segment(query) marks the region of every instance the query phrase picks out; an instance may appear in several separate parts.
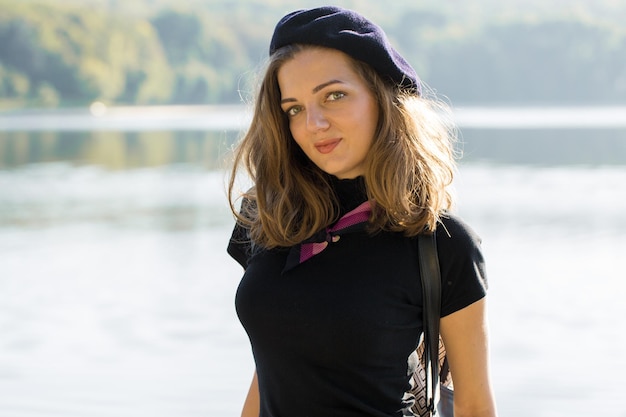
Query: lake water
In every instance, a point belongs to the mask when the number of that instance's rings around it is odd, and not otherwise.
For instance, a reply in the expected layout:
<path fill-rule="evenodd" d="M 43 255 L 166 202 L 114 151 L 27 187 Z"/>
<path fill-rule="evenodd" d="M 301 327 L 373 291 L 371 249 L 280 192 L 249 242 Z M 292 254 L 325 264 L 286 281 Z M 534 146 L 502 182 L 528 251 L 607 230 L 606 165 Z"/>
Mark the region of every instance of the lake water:
<path fill-rule="evenodd" d="M 0 168 L 0 417 L 73 417 L 238 416 L 254 368 L 247 339 L 236 317 L 232 302 L 242 270 L 224 251 L 233 222 L 227 208 L 224 189 L 225 172 L 195 163 L 135 164 L 134 168 L 71 161 L 31 162 Z M 475 154 L 475 158 L 461 165 L 457 181 L 458 211 L 483 237 L 490 281 L 489 303 L 493 378 L 501 417 L 626 416 L 626 330 L 623 320 L 626 315 L 626 165 L 617 163 L 569 164 L 504 163 Z"/>

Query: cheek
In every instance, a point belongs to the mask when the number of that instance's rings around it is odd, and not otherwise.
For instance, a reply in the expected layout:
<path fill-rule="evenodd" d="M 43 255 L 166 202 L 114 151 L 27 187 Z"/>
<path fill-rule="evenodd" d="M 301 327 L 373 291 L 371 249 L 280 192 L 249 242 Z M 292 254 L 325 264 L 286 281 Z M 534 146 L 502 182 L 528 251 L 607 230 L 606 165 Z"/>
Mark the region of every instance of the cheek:
<path fill-rule="evenodd" d="M 305 147 L 303 147 L 304 143 L 304 137 L 302 128 L 301 128 L 297 122 L 290 122 L 289 127 L 292 136 L 297 145 L 303 150 L 305 151 Z"/>
<path fill-rule="evenodd" d="M 369 109 L 368 116 L 369 123 L 368 126 L 368 135 L 370 138 L 370 148 L 372 144 L 373 144 L 377 129 L 378 125 L 379 114 L 378 109 L 374 104 L 373 107 Z"/>

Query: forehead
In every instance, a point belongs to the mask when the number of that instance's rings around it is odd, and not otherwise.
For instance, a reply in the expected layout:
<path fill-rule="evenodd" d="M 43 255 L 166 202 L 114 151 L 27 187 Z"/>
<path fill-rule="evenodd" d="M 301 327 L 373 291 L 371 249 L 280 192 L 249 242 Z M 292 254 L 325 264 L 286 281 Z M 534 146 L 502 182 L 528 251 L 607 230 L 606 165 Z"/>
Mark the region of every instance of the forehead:
<path fill-rule="evenodd" d="M 340 51 L 332 49 L 317 47 L 309 47 L 298 52 L 294 56 L 294 57 L 288 60 L 278 69 L 277 77 L 282 96 L 287 95 L 291 92 L 297 92 L 301 90 L 310 91 L 317 86 L 330 80 L 338 80 L 345 83 L 363 83 L 363 81 L 355 69 L 353 61 L 348 55 Z"/>

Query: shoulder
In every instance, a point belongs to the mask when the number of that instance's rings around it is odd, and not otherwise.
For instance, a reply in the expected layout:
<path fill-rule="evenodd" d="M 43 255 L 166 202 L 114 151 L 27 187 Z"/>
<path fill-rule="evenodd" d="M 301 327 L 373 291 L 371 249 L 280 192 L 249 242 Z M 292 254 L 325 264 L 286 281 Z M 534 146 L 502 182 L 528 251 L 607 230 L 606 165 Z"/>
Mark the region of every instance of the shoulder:
<path fill-rule="evenodd" d="M 249 236 L 249 229 L 246 228 L 239 223 L 237 223 L 234 228 L 227 247 L 227 253 L 241 265 L 245 269 L 247 266 L 251 250 L 251 244 Z"/>
<path fill-rule="evenodd" d="M 457 215 L 450 213 L 445 213 L 440 219 L 436 232 L 438 244 L 441 250 L 448 248 L 458 250 L 471 250 L 480 246 L 482 240 L 473 228 Z"/>
<path fill-rule="evenodd" d="M 459 310 L 485 296 L 488 286 L 485 262 L 481 246 L 481 240 L 477 233 L 466 222 L 456 215 L 446 213 L 441 219 L 436 231 L 437 248 L 441 273 L 442 285 L 442 317 Z"/>
<path fill-rule="evenodd" d="M 244 269 L 247 268 L 248 261 L 252 251 L 253 246 L 250 237 L 250 229 L 239 221 L 237 221 L 235 225 L 227 247 L 227 253 L 239 263 Z M 250 219 L 250 212 L 255 208 L 255 203 L 249 199 L 245 198 L 242 202 L 240 213 L 243 216 Z"/>

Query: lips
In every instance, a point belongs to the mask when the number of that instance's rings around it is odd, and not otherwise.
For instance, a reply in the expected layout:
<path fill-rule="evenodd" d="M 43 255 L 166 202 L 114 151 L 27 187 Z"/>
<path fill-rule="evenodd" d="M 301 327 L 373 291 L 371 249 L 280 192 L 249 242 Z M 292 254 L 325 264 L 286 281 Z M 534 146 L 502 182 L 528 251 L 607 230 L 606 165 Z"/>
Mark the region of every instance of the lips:
<path fill-rule="evenodd" d="M 340 137 L 335 139 L 328 139 L 317 142 L 314 146 L 320 153 L 325 154 L 332 152 L 339 143 L 341 141 Z"/>

